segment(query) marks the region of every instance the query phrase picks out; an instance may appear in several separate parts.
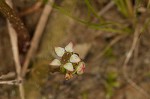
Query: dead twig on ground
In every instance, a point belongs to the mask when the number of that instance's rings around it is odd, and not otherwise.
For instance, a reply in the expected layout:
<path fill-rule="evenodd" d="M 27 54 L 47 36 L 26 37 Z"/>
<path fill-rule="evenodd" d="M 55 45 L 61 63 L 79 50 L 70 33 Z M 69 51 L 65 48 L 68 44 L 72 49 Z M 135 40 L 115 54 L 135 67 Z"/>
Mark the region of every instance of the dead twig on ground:
<path fill-rule="evenodd" d="M 18 80 L 11 80 L 9 81 L 0 81 L 0 84 L 5 85 L 3 84 L 10 85 L 20 85 L 18 84 L 22 82 L 18 82 Z"/>
<path fill-rule="evenodd" d="M 140 38 L 140 34 L 142 33 L 141 30 L 142 32 L 141 27 L 140 25 L 137 25 L 135 29 L 133 41 L 131 47 L 126 56 L 125 60 L 123 64 L 123 73 L 125 78 L 127 82 L 135 88 L 144 95 L 148 98 L 150 98 L 149 94 L 143 89 L 137 85 L 134 81 L 131 81 L 133 80 L 129 78 L 126 72 L 127 70 L 127 66 L 130 60 L 137 45 L 137 41 L 138 42 Z"/>
<path fill-rule="evenodd" d="M 10 72 L 4 75 L 2 75 L 1 74 L 0 79 L 7 79 L 15 77 L 16 73 L 14 72 Z"/>
<path fill-rule="evenodd" d="M 10 39 L 12 46 L 12 50 L 14 59 L 15 65 L 17 76 L 17 80 L 18 82 L 22 82 L 21 71 L 21 66 L 19 56 L 18 42 L 17 33 L 16 32 L 8 20 L 7 19 L 9 33 L 10 37 Z M 20 96 L 21 99 L 25 99 L 24 92 L 23 84 L 21 83 L 18 84 L 19 88 Z M 12 4 L 11 0 L 9 0 L 7 1 L 8 5 L 10 5 L 12 8 Z"/>
<path fill-rule="evenodd" d="M 33 38 L 31 42 L 31 45 L 26 57 L 22 70 L 22 76 L 24 77 L 27 71 L 28 67 L 29 64 L 31 59 L 35 53 L 38 47 L 39 43 L 40 40 L 44 30 L 46 24 L 50 13 L 51 13 L 52 9 L 52 5 L 54 2 L 54 0 L 49 0 L 47 4 L 45 6 L 41 15 L 41 17 L 36 28 Z"/>

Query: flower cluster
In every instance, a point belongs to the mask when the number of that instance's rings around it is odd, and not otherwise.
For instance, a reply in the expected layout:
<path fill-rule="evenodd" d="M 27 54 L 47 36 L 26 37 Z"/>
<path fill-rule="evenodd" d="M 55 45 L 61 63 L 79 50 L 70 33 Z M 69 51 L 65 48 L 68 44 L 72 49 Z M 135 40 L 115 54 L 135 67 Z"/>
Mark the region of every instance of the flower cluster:
<path fill-rule="evenodd" d="M 77 53 L 74 53 L 73 47 L 73 43 L 71 41 L 65 48 L 59 47 L 55 47 L 55 52 L 59 58 L 60 59 L 54 59 L 50 64 L 51 66 L 55 66 L 60 68 L 60 71 L 65 73 L 66 74 L 65 76 L 66 80 L 67 80 L 73 77 L 73 74 L 77 74 L 80 75 L 84 73 L 85 67 L 85 63 L 82 61 Z"/>

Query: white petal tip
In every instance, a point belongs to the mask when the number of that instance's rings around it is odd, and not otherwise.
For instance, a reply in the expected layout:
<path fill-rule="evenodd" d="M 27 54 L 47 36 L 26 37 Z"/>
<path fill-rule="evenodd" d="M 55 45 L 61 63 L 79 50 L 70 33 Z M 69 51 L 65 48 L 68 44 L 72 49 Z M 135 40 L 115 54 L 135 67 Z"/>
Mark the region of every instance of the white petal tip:
<path fill-rule="evenodd" d="M 61 64 L 61 63 L 58 59 L 54 59 L 49 65 L 54 66 L 60 66 Z"/>
<path fill-rule="evenodd" d="M 71 41 L 65 48 L 66 51 L 69 52 L 73 52 L 73 43 Z"/>
<path fill-rule="evenodd" d="M 65 51 L 65 49 L 61 47 L 55 47 L 55 51 L 58 56 L 61 57 L 64 55 Z"/>
<path fill-rule="evenodd" d="M 70 58 L 70 62 L 75 63 L 77 63 L 81 61 L 81 60 L 77 54 L 73 54 Z"/>
<path fill-rule="evenodd" d="M 64 66 L 65 69 L 69 71 L 74 71 L 74 69 L 72 63 L 66 63 Z"/>

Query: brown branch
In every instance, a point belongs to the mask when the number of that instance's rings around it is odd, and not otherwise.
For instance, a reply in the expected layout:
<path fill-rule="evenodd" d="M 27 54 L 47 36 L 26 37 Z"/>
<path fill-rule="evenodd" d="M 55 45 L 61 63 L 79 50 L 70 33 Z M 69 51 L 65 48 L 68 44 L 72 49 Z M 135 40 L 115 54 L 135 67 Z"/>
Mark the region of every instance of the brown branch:
<path fill-rule="evenodd" d="M 12 25 L 15 30 L 17 33 L 18 38 L 19 42 L 18 41 L 20 52 L 22 48 L 22 51 L 26 51 L 27 47 L 29 44 L 29 36 L 28 32 L 23 23 L 17 14 L 12 8 L 7 5 L 9 4 L 6 4 L 5 0 L 0 0 L 0 13 L 6 18 L 7 18 Z"/>

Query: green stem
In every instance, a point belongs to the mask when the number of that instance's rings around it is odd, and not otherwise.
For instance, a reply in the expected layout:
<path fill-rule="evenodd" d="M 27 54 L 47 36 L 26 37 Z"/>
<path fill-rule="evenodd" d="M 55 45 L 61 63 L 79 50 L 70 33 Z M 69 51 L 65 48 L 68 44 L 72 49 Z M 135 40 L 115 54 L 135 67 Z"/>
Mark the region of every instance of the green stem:
<path fill-rule="evenodd" d="M 8 19 L 17 33 L 18 39 L 18 43 L 20 51 L 23 50 L 21 51 L 25 51 L 27 48 L 28 43 L 29 45 L 29 36 L 28 32 L 23 23 L 15 11 L 6 4 L 5 0 L 0 0 L 0 12 L 4 17 Z"/>

